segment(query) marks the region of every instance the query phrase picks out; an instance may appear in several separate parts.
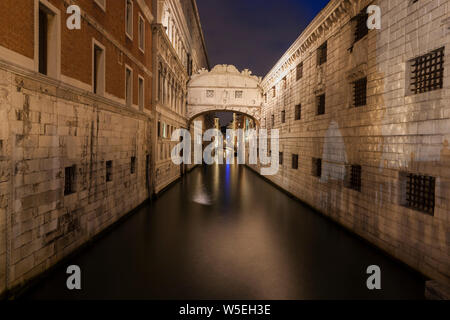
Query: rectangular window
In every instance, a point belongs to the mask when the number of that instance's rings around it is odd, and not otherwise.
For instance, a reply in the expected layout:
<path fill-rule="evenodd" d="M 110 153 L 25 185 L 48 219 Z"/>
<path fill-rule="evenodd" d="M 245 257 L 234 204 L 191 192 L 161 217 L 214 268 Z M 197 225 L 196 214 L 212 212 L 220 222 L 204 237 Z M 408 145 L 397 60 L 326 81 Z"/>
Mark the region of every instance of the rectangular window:
<path fill-rule="evenodd" d="M 41 5 L 39 8 L 39 73 L 47 75 L 47 64 L 48 58 L 47 54 L 48 30 L 47 32 L 48 26 L 48 18 L 47 13 Z"/>
<path fill-rule="evenodd" d="M 312 161 L 312 175 L 320 178 L 322 174 L 322 159 L 320 158 L 313 158 Z"/>
<path fill-rule="evenodd" d="M 145 21 L 141 15 L 139 15 L 138 26 L 138 31 L 139 45 L 139 49 L 143 52 L 145 52 Z"/>
<path fill-rule="evenodd" d="M 277 87 L 273 86 L 272 91 L 272 96 L 275 97 L 276 97 L 276 88 Z"/>
<path fill-rule="evenodd" d="M 264 102 L 267 103 L 267 94 L 264 94 Z"/>
<path fill-rule="evenodd" d="M 294 170 L 298 169 L 298 155 L 296 154 L 292 154 L 292 169 L 296 169 Z"/>
<path fill-rule="evenodd" d="M 285 110 L 284 110 L 282 111 L 281 112 L 281 123 L 285 123 Z"/>
<path fill-rule="evenodd" d="M 113 175 L 112 173 L 113 163 L 110 159 L 109 161 L 106 161 L 106 182 L 108 182 L 112 181 Z"/>
<path fill-rule="evenodd" d="M 125 32 L 127 36 L 131 39 L 133 38 L 133 1 L 131 0 L 125 0 L 126 2 L 125 22 Z"/>
<path fill-rule="evenodd" d="M 359 165 L 351 165 L 347 166 L 347 175 L 346 173 L 347 179 L 346 177 L 347 183 L 347 187 L 349 188 L 360 192 L 361 190 L 361 177 L 362 167 Z"/>
<path fill-rule="evenodd" d="M 128 67 L 126 67 L 125 78 L 125 97 L 126 105 L 129 107 L 133 106 L 132 105 L 132 69 Z"/>
<path fill-rule="evenodd" d="M 141 110 L 141 112 L 144 108 L 145 97 L 144 86 L 144 78 L 143 78 L 139 76 L 138 79 L 138 92 L 139 106 L 139 110 Z"/>
<path fill-rule="evenodd" d="M 279 164 L 282 165 L 283 165 L 283 152 L 279 152 Z"/>
<path fill-rule="evenodd" d="M 299 104 L 295 106 L 295 120 L 300 120 L 301 118 L 301 104 Z"/>
<path fill-rule="evenodd" d="M 157 134 L 159 139 L 161 136 L 161 123 L 162 122 L 158 121 L 157 130 Z"/>
<path fill-rule="evenodd" d="M 317 65 L 321 65 L 327 61 L 327 42 L 325 42 L 318 48 L 317 53 Z"/>
<path fill-rule="evenodd" d="M 75 191 L 75 180 L 76 166 L 74 165 L 75 166 L 67 167 L 65 169 L 65 180 L 64 195 L 66 195 L 73 194 Z"/>
<path fill-rule="evenodd" d="M 316 97 L 317 109 L 317 115 L 321 115 L 325 114 L 325 94 L 322 94 Z"/>
<path fill-rule="evenodd" d="M 302 62 L 298 64 L 296 68 L 296 79 L 297 81 L 301 79 L 303 76 L 303 62 Z"/>
<path fill-rule="evenodd" d="M 241 99 L 243 96 L 243 91 L 235 91 L 235 98 L 237 99 Z"/>
<path fill-rule="evenodd" d="M 367 22 L 369 17 L 366 11 L 366 9 L 363 9 L 354 19 L 356 20 L 354 36 L 354 43 L 365 37 L 368 33 Z"/>
<path fill-rule="evenodd" d="M 105 56 L 104 49 L 97 44 L 93 43 L 93 47 L 93 92 L 96 94 L 103 95 L 105 88 Z"/>
<path fill-rule="evenodd" d="M 435 203 L 435 177 L 420 175 L 409 173 L 405 173 L 403 177 L 406 181 L 405 180 L 406 185 L 404 197 L 405 200 L 404 205 L 410 208 L 427 214 L 434 215 Z"/>
<path fill-rule="evenodd" d="M 410 91 L 413 94 L 418 94 L 443 88 L 444 60 L 444 56 L 445 46 L 429 53 L 411 60 L 410 63 L 411 76 Z"/>
<path fill-rule="evenodd" d="M 360 106 L 364 106 L 366 105 L 367 91 L 367 77 L 357 80 L 353 83 L 354 95 L 354 106 L 356 107 Z"/>
<path fill-rule="evenodd" d="M 131 157 L 130 169 L 130 173 L 133 174 L 136 172 L 136 157 L 132 156 L 134 157 Z"/>
<path fill-rule="evenodd" d="M 55 78 L 57 78 L 60 71 L 60 45 L 61 41 L 60 34 L 60 15 L 59 10 L 49 4 L 49 6 L 45 5 L 39 1 L 38 16 L 38 24 L 36 32 L 38 50 L 37 48 L 36 57 L 38 64 L 38 72 L 45 75 Z"/>
<path fill-rule="evenodd" d="M 272 115 L 271 118 L 271 126 L 274 127 L 275 123 L 275 115 Z"/>
<path fill-rule="evenodd" d="M 214 96 L 214 90 L 207 90 L 206 93 L 206 97 L 209 98 L 213 98 Z"/>

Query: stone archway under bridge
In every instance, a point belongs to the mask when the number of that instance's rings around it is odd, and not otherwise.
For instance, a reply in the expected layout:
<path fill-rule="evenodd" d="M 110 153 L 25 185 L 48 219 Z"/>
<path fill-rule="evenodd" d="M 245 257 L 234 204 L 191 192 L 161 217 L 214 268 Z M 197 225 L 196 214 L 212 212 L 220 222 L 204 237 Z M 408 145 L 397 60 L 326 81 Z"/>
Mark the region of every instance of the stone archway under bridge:
<path fill-rule="evenodd" d="M 210 112 L 232 112 L 244 114 L 249 116 L 255 120 L 257 126 L 260 126 L 261 120 L 261 109 L 263 97 L 262 89 L 260 85 L 263 78 L 252 75 L 252 72 L 246 69 L 241 72 L 233 65 L 216 65 L 210 72 L 205 69 L 200 70 L 197 74 L 193 75 L 188 84 L 187 115 L 190 122 L 200 115 Z"/>

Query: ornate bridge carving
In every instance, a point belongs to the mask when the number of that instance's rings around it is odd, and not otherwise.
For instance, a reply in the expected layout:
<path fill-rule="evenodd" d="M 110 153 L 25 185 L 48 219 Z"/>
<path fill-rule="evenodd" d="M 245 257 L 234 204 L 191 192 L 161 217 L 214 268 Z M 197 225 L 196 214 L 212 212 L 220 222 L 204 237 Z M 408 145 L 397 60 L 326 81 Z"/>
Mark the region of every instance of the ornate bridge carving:
<path fill-rule="evenodd" d="M 260 86 L 262 78 L 252 75 L 248 68 L 240 72 L 233 65 L 217 65 L 209 72 L 204 69 L 194 75 L 188 84 L 188 104 L 187 108 L 188 118 L 192 120 L 203 113 L 217 111 L 228 111 L 246 114 L 254 118 L 259 124 L 261 119 L 262 90 Z"/>

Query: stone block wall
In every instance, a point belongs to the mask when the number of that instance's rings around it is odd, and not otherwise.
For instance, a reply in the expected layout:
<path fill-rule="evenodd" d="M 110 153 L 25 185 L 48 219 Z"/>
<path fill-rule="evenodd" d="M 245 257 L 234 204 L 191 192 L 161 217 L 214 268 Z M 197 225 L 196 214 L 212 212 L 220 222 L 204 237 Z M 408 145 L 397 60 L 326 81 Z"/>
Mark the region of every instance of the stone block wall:
<path fill-rule="evenodd" d="M 0 293 L 19 286 L 53 265 L 146 200 L 149 196 L 147 155 L 151 155 L 150 144 L 150 119 L 143 113 L 123 106 L 114 102 L 35 74 L 17 70 L 1 65 L 0 70 L 0 288 Z M 71 193 L 65 195 L 66 168 L 74 166 L 75 170 Z M 106 161 L 112 161 L 111 171 L 107 172 Z"/>
<path fill-rule="evenodd" d="M 268 98 L 262 109 L 262 128 L 280 129 L 280 150 L 283 154 L 283 163 L 277 175 L 267 177 L 273 182 L 331 218 L 427 276 L 448 285 L 450 281 L 450 235 L 449 230 L 450 206 L 450 111 L 450 91 L 449 72 L 450 68 L 449 3 L 430 0 L 417 1 L 374 1 L 333 1 L 323 10 L 265 78 L 262 85 Z M 409 60 L 445 46 L 443 89 L 415 95 L 409 93 Z M 436 177 L 434 216 L 404 206 L 405 173 Z M 359 41 L 354 42 L 355 21 L 351 20 L 368 4 L 380 5 L 382 15 L 381 30 L 372 30 Z M 360 107 L 353 107 L 353 81 L 367 76 L 367 104 Z M 349 165 L 360 165 L 362 169 L 361 192 L 348 188 Z M 318 48 L 327 40 L 327 61 L 320 66 L 317 62 Z M 325 114 L 321 115 L 317 112 L 317 95 L 325 94 Z M 320 178 L 314 175 L 314 158 L 322 158 L 322 172 Z M 295 67 L 303 61 L 303 76 L 297 80 Z M 301 104 L 301 119 L 295 120 L 295 106 Z M 292 168 L 292 155 L 298 155 L 298 169 Z M 286 123 L 281 123 L 280 113 L 286 111 Z M 276 97 L 271 93 L 276 87 Z"/>

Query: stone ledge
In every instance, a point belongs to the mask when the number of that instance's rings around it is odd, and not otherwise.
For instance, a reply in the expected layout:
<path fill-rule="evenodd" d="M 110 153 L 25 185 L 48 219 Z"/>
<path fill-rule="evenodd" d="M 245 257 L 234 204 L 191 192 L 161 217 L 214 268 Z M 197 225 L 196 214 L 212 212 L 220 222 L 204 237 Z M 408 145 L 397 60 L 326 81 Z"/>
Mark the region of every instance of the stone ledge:
<path fill-rule="evenodd" d="M 427 281 L 425 287 L 425 296 L 427 300 L 450 300 L 450 288 L 442 284 L 437 282 L 438 281 L 430 280 L 432 281 Z"/>

